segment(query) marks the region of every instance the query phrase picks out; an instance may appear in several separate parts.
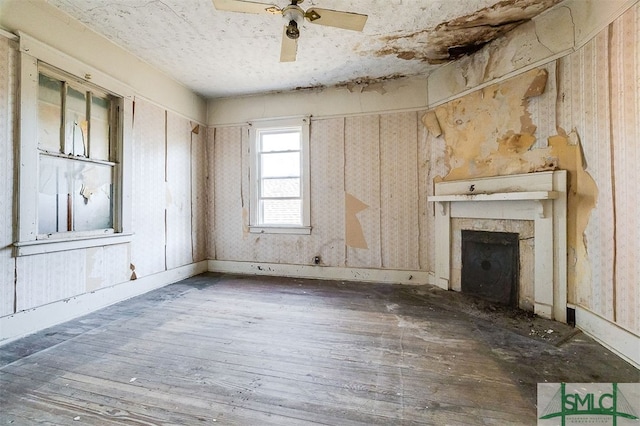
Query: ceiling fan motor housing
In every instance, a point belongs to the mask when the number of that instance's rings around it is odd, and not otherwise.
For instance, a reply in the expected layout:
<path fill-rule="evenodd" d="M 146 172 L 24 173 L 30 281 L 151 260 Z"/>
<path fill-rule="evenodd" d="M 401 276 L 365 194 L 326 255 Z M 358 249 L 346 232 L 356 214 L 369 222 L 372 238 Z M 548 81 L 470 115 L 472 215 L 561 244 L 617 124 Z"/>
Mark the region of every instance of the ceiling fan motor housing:
<path fill-rule="evenodd" d="M 299 29 L 299 25 L 303 24 L 304 14 L 303 9 L 296 4 L 291 4 L 284 8 L 282 11 L 283 16 L 288 23 L 286 30 L 286 34 L 288 38 L 293 39 L 299 38 L 300 33 Z"/>

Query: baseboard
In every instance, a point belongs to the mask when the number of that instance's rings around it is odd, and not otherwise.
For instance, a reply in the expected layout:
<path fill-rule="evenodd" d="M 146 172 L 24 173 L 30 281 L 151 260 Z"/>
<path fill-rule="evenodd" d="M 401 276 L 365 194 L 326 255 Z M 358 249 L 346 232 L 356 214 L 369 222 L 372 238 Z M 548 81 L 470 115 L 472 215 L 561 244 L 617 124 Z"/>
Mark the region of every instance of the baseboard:
<path fill-rule="evenodd" d="M 208 268 L 207 260 L 191 264 L 119 284 L 44 305 L 0 318 L 0 344 L 4 344 L 46 328 L 71 320 L 116 303 L 201 273 L 207 272 Z"/>
<path fill-rule="evenodd" d="M 580 306 L 575 306 L 575 313 L 576 327 L 639 369 L 640 369 L 640 336 L 633 333 Z"/>
<path fill-rule="evenodd" d="M 253 262 L 209 260 L 209 271 L 214 272 L 250 275 L 269 275 L 302 278 L 336 280 L 374 282 L 407 284 L 412 285 L 435 284 L 435 279 L 433 273 L 422 271 L 379 269 L 316 266 L 310 265 L 299 265 Z"/>

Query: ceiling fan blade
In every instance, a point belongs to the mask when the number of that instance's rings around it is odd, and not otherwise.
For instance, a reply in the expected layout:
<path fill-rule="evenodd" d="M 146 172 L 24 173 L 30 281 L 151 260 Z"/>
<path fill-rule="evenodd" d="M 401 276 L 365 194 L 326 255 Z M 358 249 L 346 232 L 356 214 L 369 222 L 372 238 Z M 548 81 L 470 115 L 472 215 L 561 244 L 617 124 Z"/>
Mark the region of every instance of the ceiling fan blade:
<path fill-rule="evenodd" d="M 217 10 L 247 13 L 262 14 L 281 14 L 282 10 L 277 6 L 270 4 L 240 0 L 212 0 L 214 6 Z"/>
<path fill-rule="evenodd" d="M 367 20 L 368 16 L 366 15 L 348 12 L 317 8 L 309 8 L 305 14 L 305 18 L 312 23 L 322 25 L 329 26 L 356 31 L 362 31 Z"/>
<path fill-rule="evenodd" d="M 296 60 L 297 48 L 297 39 L 290 39 L 286 34 L 286 25 L 283 32 L 281 51 L 280 62 L 293 62 Z"/>

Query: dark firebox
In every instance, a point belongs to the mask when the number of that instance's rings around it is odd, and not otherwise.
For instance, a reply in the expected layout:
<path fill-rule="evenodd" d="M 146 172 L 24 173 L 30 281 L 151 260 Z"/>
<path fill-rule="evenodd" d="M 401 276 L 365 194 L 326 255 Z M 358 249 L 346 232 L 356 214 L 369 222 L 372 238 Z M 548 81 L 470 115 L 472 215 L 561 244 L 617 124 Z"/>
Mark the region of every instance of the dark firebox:
<path fill-rule="evenodd" d="M 461 281 L 462 291 L 490 301 L 509 306 L 518 307 L 519 256 L 519 242 L 517 233 L 493 232 L 462 230 L 462 264 Z"/>

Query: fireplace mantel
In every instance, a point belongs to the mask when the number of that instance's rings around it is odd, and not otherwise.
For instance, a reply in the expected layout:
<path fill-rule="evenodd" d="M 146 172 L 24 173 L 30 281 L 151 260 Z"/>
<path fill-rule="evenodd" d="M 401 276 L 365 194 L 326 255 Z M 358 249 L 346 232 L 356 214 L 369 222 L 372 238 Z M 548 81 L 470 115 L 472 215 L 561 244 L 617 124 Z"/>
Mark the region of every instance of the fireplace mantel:
<path fill-rule="evenodd" d="M 429 201 L 441 202 L 446 201 L 490 201 L 523 200 L 539 200 L 554 199 L 558 198 L 558 191 L 533 191 L 531 192 L 505 192 L 495 193 L 465 194 L 440 195 L 429 197 Z"/>
<path fill-rule="evenodd" d="M 441 182 L 435 184 L 435 195 L 428 197 L 428 201 L 437 203 L 435 224 L 436 228 L 436 263 L 435 268 L 436 284 L 443 289 L 450 289 L 451 265 L 451 218 L 469 218 L 507 220 L 529 220 L 534 222 L 534 266 L 534 312 L 540 316 L 566 322 L 566 309 L 567 295 L 566 280 L 567 262 L 566 239 L 566 171 L 558 171 Z"/>

